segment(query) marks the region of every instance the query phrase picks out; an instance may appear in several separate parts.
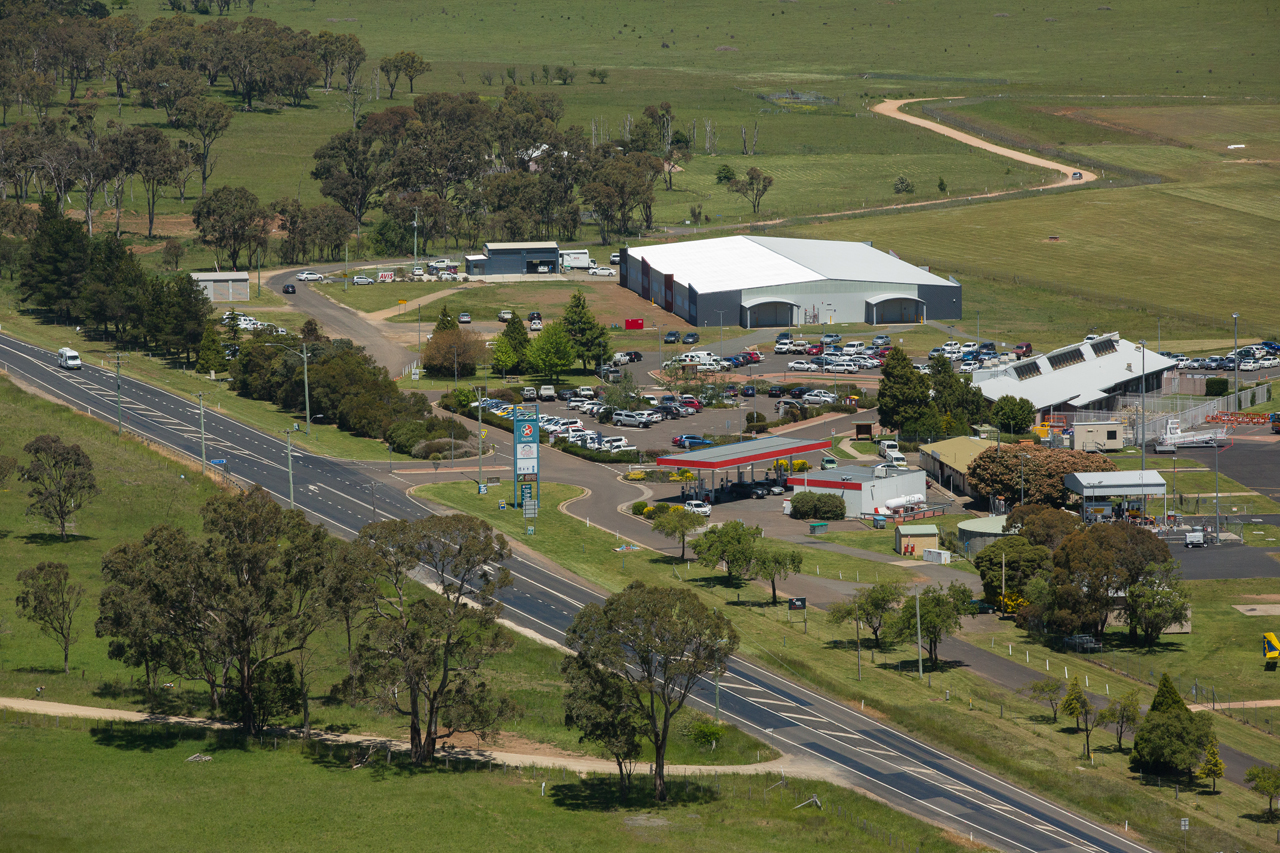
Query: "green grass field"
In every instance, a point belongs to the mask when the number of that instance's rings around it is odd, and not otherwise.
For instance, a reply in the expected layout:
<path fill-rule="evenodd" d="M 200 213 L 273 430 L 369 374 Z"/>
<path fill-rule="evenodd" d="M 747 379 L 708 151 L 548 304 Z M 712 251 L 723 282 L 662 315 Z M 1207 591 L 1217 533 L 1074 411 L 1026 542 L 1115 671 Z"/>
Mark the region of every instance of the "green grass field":
<path fill-rule="evenodd" d="M 336 301 L 362 312 L 369 313 L 395 307 L 402 300 L 411 301 L 455 287 L 454 283 L 437 281 L 380 283 L 366 286 L 346 285 L 340 280 L 335 282 L 311 283 L 307 285 Z M 431 312 L 432 319 L 438 316 L 439 308 L 436 304 Z M 424 321 L 429 309 L 424 307 Z M 413 315 L 415 322 L 417 316 L 415 308 Z"/>
<path fill-rule="evenodd" d="M 625 800 L 617 796 L 616 776 L 567 774 L 557 768 L 491 768 L 453 761 L 450 768 L 414 769 L 398 754 L 390 765 L 381 757 L 358 771 L 349 769 L 350 748 L 329 755 L 328 747 L 283 742 L 277 750 L 181 727 L 107 724 L 34 718 L 31 725 L 12 721 L 0 725 L 0 759 L 8 770 L 0 784 L 0 821 L 5 825 L 5 850 L 168 851 L 185 844 L 208 850 L 238 846 L 283 851 L 422 850 L 424 841 L 417 827 L 430 826 L 430 849 L 489 852 L 497 843 L 529 851 L 579 851 L 685 847 L 696 837 L 699 850 L 840 851 L 871 848 L 882 837 L 908 838 L 925 853 L 956 853 L 967 848 L 954 836 L 853 792 L 827 783 L 791 780 L 762 799 L 761 788 L 779 782 L 778 775 L 700 777 L 670 777 L 672 802 L 656 807 L 648 790 L 649 778 L 636 774 L 636 794 Z M 794 809 L 797 801 L 816 794 L 825 808 Z M 202 763 L 185 763 L 197 750 L 213 759 Z"/>
<path fill-rule="evenodd" d="M 837 696 L 883 712 L 902 726 L 1041 793 L 1115 825 L 1127 820 L 1150 844 L 1171 850 L 1181 841 L 1176 832 L 1178 810 L 1190 809 L 1209 831 L 1253 839 L 1258 805 L 1254 796 L 1235 786 L 1220 786 L 1219 799 L 1185 795 L 1176 803 L 1170 791 L 1138 785 L 1127 769 L 1127 758 L 1098 739 L 1093 763 L 1080 770 L 1080 743 L 1068 725 L 1050 726 L 1044 710 L 1021 696 L 993 686 L 962 667 L 938 669 L 925 685 L 905 673 L 915 672 L 916 654 L 906 645 L 862 652 L 862 681 L 857 681 L 857 654 L 851 629 L 829 625 L 816 611 L 810 616 L 807 634 L 788 624 L 764 603 L 768 592 L 749 585 L 740 590 L 728 588 L 721 577 L 696 568 L 690 576 L 681 565 L 655 564 L 642 552 L 622 555 L 593 540 L 580 521 L 572 544 L 566 544 L 560 521 L 544 509 L 532 538 L 519 533 L 525 522 L 512 511 L 496 511 L 496 501 L 504 492 L 490 493 L 488 503 L 459 483 L 418 488 L 417 495 L 484 516 L 513 537 L 608 589 L 619 589 L 632 580 L 691 587 L 708 606 L 723 607 L 742 637 L 740 654 Z M 1265 758 L 1280 756 L 1280 748 L 1266 736 L 1227 719 L 1218 725 L 1221 739 Z M 580 492 L 556 487 L 542 496 L 546 508 Z"/>

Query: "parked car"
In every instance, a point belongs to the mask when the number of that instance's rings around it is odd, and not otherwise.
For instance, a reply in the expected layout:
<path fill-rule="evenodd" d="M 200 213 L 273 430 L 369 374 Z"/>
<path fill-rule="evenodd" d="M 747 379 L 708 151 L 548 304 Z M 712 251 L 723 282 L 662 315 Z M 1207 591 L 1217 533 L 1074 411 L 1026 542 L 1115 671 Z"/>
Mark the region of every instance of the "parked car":
<path fill-rule="evenodd" d="M 977 361 L 967 361 L 958 368 L 957 372 L 960 374 L 971 374 L 975 372 L 978 367 Z"/>
<path fill-rule="evenodd" d="M 301 271 L 295 276 L 296 280 L 304 282 L 317 281 L 315 282 L 323 281 L 323 276 L 315 271 Z"/>
<path fill-rule="evenodd" d="M 805 354 L 811 355 L 819 355 L 823 354 L 825 348 L 820 344 L 813 344 L 806 348 Z"/>
<path fill-rule="evenodd" d="M 785 389 L 781 386 L 773 385 L 768 391 L 768 397 L 773 398 L 778 398 L 783 397 L 785 393 Z"/>
<path fill-rule="evenodd" d="M 775 341 L 776 342 L 790 341 L 793 337 L 792 333 L 783 331 L 776 336 Z"/>
<path fill-rule="evenodd" d="M 610 255 L 610 264 L 616 265 L 620 264 L 620 253 L 615 252 Z"/>
<path fill-rule="evenodd" d="M 1247 358 L 1239 363 L 1239 370 L 1243 372 L 1254 371 L 1258 370 L 1258 362 L 1251 358 Z"/>
<path fill-rule="evenodd" d="M 680 399 L 673 404 L 692 409 L 696 412 L 701 412 L 704 404 L 691 394 L 685 394 L 680 397 Z"/>
<path fill-rule="evenodd" d="M 541 319 L 536 319 L 531 321 L 529 326 L 529 330 L 533 332 L 538 332 L 542 331 L 543 327 L 543 323 Z"/>
<path fill-rule="evenodd" d="M 822 335 L 820 342 L 824 345 L 829 345 L 837 343 L 841 341 L 842 337 L 841 335 L 833 333 L 829 333 Z"/>
<path fill-rule="evenodd" d="M 531 322 L 535 320 L 542 320 L 542 316 L 540 312 L 536 311 L 531 311 L 527 317 L 527 321 Z"/>
<path fill-rule="evenodd" d="M 704 502 L 699 500 L 691 500 L 684 503 L 684 508 L 688 511 L 701 515 L 705 517 L 709 517 L 711 513 L 711 506 Z"/>
<path fill-rule="evenodd" d="M 859 367 L 852 359 L 842 359 L 834 361 L 827 365 L 826 370 L 835 373 L 841 373 L 852 374 L 858 372 Z"/>
<path fill-rule="evenodd" d="M 791 371 L 808 372 L 816 372 L 820 370 L 820 366 L 805 360 L 797 360 L 791 362 L 787 365 L 787 369 Z"/>
<path fill-rule="evenodd" d="M 471 315 L 467 312 L 463 312 L 458 315 L 458 322 L 461 324 L 469 324 L 472 322 Z"/>
<path fill-rule="evenodd" d="M 996 608 L 992 605 L 984 601 L 976 599 L 972 599 L 969 603 L 977 614 L 991 614 L 996 612 Z"/>
<path fill-rule="evenodd" d="M 282 287 L 282 292 L 287 295 L 292 294 L 296 294 L 296 286 L 291 283 L 287 283 Z"/>
<path fill-rule="evenodd" d="M 695 437 L 684 440 L 680 446 L 687 450 L 694 450 L 706 447 L 714 446 L 714 442 L 699 437 Z"/>
<path fill-rule="evenodd" d="M 537 390 L 532 386 L 522 388 L 522 399 L 527 402 L 536 401 L 538 397 Z"/>
<path fill-rule="evenodd" d="M 677 435 L 673 437 L 671 442 L 673 446 L 681 446 L 685 440 L 700 439 L 702 436 L 691 434 L 685 434 L 681 435 Z"/>
<path fill-rule="evenodd" d="M 1022 342 L 1015 346 L 1013 350 L 1014 355 L 1020 359 L 1028 357 L 1033 353 L 1032 345 L 1028 342 Z"/>
<path fill-rule="evenodd" d="M 672 331 L 668 331 L 664 337 L 663 342 L 667 344 L 677 344 L 680 340 L 680 332 L 673 330 Z"/>
<path fill-rule="evenodd" d="M 544 385 L 539 389 L 538 396 L 541 401 L 551 401 L 556 399 L 556 391 L 553 385 Z"/>
<path fill-rule="evenodd" d="M 589 274 L 593 276 L 617 276 L 617 271 L 607 266 L 597 266 L 589 269 Z"/>
<path fill-rule="evenodd" d="M 833 403 L 837 401 L 836 396 L 829 391 L 821 390 L 816 390 L 805 395 L 801 401 L 807 405 L 818 406 Z"/>
<path fill-rule="evenodd" d="M 667 419 L 678 419 L 685 416 L 679 406 L 674 404 L 660 404 L 657 406 L 653 407 L 653 411 L 660 413 Z"/>
<path fill-rule="evenodd" d="M 629 351 L 624 354 L 630 359 L 631 363 L 636 363 L 642 361 L 643 359 L 642 353 L 638 351 Z"/>
<path fill-rule="evenodd" d="M 511 320 L 514 315 L 512 311 L 508 309 L 505 309 L 498 312 L 498 320 L 505 323 Z"/>
<path fill-rule="evenodd" d="M 775 344 L 774 351 L 775 354 L 789 354 L 791 351 L 791 345 L 790 341 L 781 341 Z"/>
<path fill-rule="evenodd" d="M 755 387 L 751 385 L 744 385 L 741 392 L 743 397 L 754 397 L 757 395 L 757 391 Z"/>
<path fill-rule="evenodd" d="M 639 413 L 630 411 L 617 411 L 613 413 L 612 422 L 615 426 L 646 428 L 650 425 L 649 420 Z"/>
<path fill-rule="evenodd" d="M 880 334 L 874 337 L 872 341 L 872 345 L 878 347 L 883 347 L 891 345 L 891 340 L 888 335 Z"/>
<path fill-rule="evenodd" d="M 687 332 L 682 339 L 682 343 L 686 345 L 699 343 L 700 337 L 698 333 L 694 332 Z"/>
<path fill-rule="evenodd" d="M 813 389 L 803 386 L 792 389 L 789 393 L 789 396 L 794 399 L 799 400 L 812 391 Z"/>
<path fill-rule="evenodd" d="M 355 275 L 352 280 L 353 284 L 358 285 L 370 285 L 374 283 L 373 279 L 364 275 Z"/>
<path fill-rule="evenodd" d="M 753 499 L 765 499 L 770 493 L 768 488 L 763 486 L 753 486 L 750 490 L 750 497 Z"/>
<path fill-rule="evenodd" d="M 789 410 L 801 410 L 802 404 L 794 400 L 782 399 L 775 404 L 775 412 L 780 415 L 784 414 Z"/>

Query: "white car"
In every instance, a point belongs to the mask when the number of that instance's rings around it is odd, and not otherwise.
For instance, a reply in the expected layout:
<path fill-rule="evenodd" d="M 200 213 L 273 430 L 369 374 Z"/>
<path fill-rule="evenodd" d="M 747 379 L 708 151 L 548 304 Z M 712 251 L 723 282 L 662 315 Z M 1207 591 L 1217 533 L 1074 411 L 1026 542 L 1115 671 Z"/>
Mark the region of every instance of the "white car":
<path fill-rule="evenodd" d="M 316 272 L 312 271 L 301 271 L 296 276 L 296 280 L 305 282 L 312 281 L 323 281 L 323 276 Z"/>
<path fill-rule="evenodd" d="M 463 312 L 459 314 L 457 319 L 460 324 L 470 324 L 472 321 L 471 315 L 467 312 Z"/>
<path fill-rule="evenodd" d="M 919 364 L 915 365 L 916 370 L 923 374 L 931 374 L 931 366 L 926 363 L 924 364 Z"/>
<path fill-rule="evenodd" d="M 797 360 L 789 363 L 787 367 L 788 371 L 811 372 L 819 372 L 820 366 L 806 360 Z"/>
<path fill-rule="evenodd" d="M 443 271 L 439 273 L 438 279 L 443 282 L 446 281 L 454 282 L 459 281 L 459 276 L 455 273 L 447 271 Z"/>
<path fill-rule="evenodd" d="M 977 363 L 972 361 L 961 364 L 957 371 L 960 374 L 972 374 L 977 368 Z"/>
<path fill-rule="evenodd" d="M 776 343 L 774 350 L 775 354 L 787 354 L 791 352 L 789 340 Z"/>
<path fill-rule="evenodd" d="M 543 330 L 543 322 L 540 320 L 533 320 L 530 324 L 529 331 L 539 332 Z"/>
<path fill-rule="evenodd" d="M 837 401 L 835 395 L 830 392 L 821 390 L 817 390 L 804 395 L 802 402 L 808 406 L 818 406 L 833 403 Z"/>
<path fill-rule="evenodd" d="M 840 360 L 829 364 L 827 364 L 825 372 L 853 374 L 858 372 L 859 366 L 851 360 Z"/>
<path fill-rule="evenodd" d="M 1184 357 L 1177 360 L 1176 365 L 1175 365 L 1177 369 L 1185 369 L 1189 367 L 1192 360 L 1189 358 Z"/>
<path fill-rule="evenodd" d="M 413 267 L 411 275 L 416 278 L 424 277 L 425 273 L 424 268 L 420 266 Z"/>
<path fill-rule="evenodd" d="M 589 274 L 593 276 L 616 276 L 617 272 L 610 267 L 604 266 L 597 266 L 589 269 Z"/>
<path fill-rule="evenodd" d="M 439 270 L 448 268 L 452 263 L 448 258 L 440 258 L 430 262 L 429 265 L 431 268 Z"/>
<path fill-rule="evenodd" d="M 977 350 L 979 345 L 975 342 L 967 342 L 962 344 L 960 349 L 962 353 L 964 353 Z"/>
<path fill-rule="evenodd" d="M 571 442 L 578 442 L 585 438 L 589 433 L 584 428 L 578 427 L 570 427 L 560 436 Z"/>
<path fill-rule="evenodd" d="M 684 505 L 685 510 L 694 513 L 701 515 L 705 517 L 709 517 L 711 513 L 711 506 L 704 502 L 699 500 L 686 501 Z"/>
<path fill-rule="evenodd" d="M 587 399 L 580 396 L 573 396 L 567 402 L 567 407 L 571 410 L 575 410 L 582 411 L 589 402 Z"/>
<path fill-rule="evenodd" d="M 1271 369 L 1280 366 L 1280 360 L 1273 356 L 1269 356 L 1262 359 L 1258 362 L 1259 369 Z"/>
<path fill-rule="evenodd" d="M 1253 359 L 1245 358 L 1239 365 L 1239 371 L 1256 371 L 1258 368 L 1258 362 Z"/>
<path fill-rule="evenodd" d="M 362 275 L 355 275 L 352 280 L 353 284 L 358 285 L 370 285 L 374 284 L 374 280 L 368 276 Z"/>

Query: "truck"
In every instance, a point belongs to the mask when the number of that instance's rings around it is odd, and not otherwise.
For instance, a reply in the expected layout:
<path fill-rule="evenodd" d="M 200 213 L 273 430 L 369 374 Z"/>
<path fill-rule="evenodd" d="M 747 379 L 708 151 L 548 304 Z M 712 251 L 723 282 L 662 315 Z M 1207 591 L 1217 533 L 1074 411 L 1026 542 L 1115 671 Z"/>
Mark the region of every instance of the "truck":
<path fill-rule="evenodd" d="M 1196 547 L 1205 547 L 1205 537 L 1203 527 L 1196 526 L 1185 534 L 1184 546 L 1187 548 Z"/>
<path fill-rule="evenodd" d="M 559 256 L 561 269 L 590 269 L 597 266 L 596 261 L 589 256 L 589 250 L 576 250 L 570 249 L 568 250 L 561 250 Z"/>

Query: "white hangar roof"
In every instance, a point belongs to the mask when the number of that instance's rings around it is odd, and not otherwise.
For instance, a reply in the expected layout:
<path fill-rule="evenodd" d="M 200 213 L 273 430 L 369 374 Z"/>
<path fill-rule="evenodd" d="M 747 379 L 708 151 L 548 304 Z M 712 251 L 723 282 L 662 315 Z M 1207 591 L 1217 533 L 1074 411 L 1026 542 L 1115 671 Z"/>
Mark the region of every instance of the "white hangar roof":
<path fill-rule="evenodd" d="M 883 283 L 894 285 L 956 285 L 864 243 L 736 235 L 731 237 L 657 245 L 627 250 L 629 259 L 644 260 L 661 272 L 674 275 L 681 283 L 691 286 L 701 294 L 825 280 Z"/>

